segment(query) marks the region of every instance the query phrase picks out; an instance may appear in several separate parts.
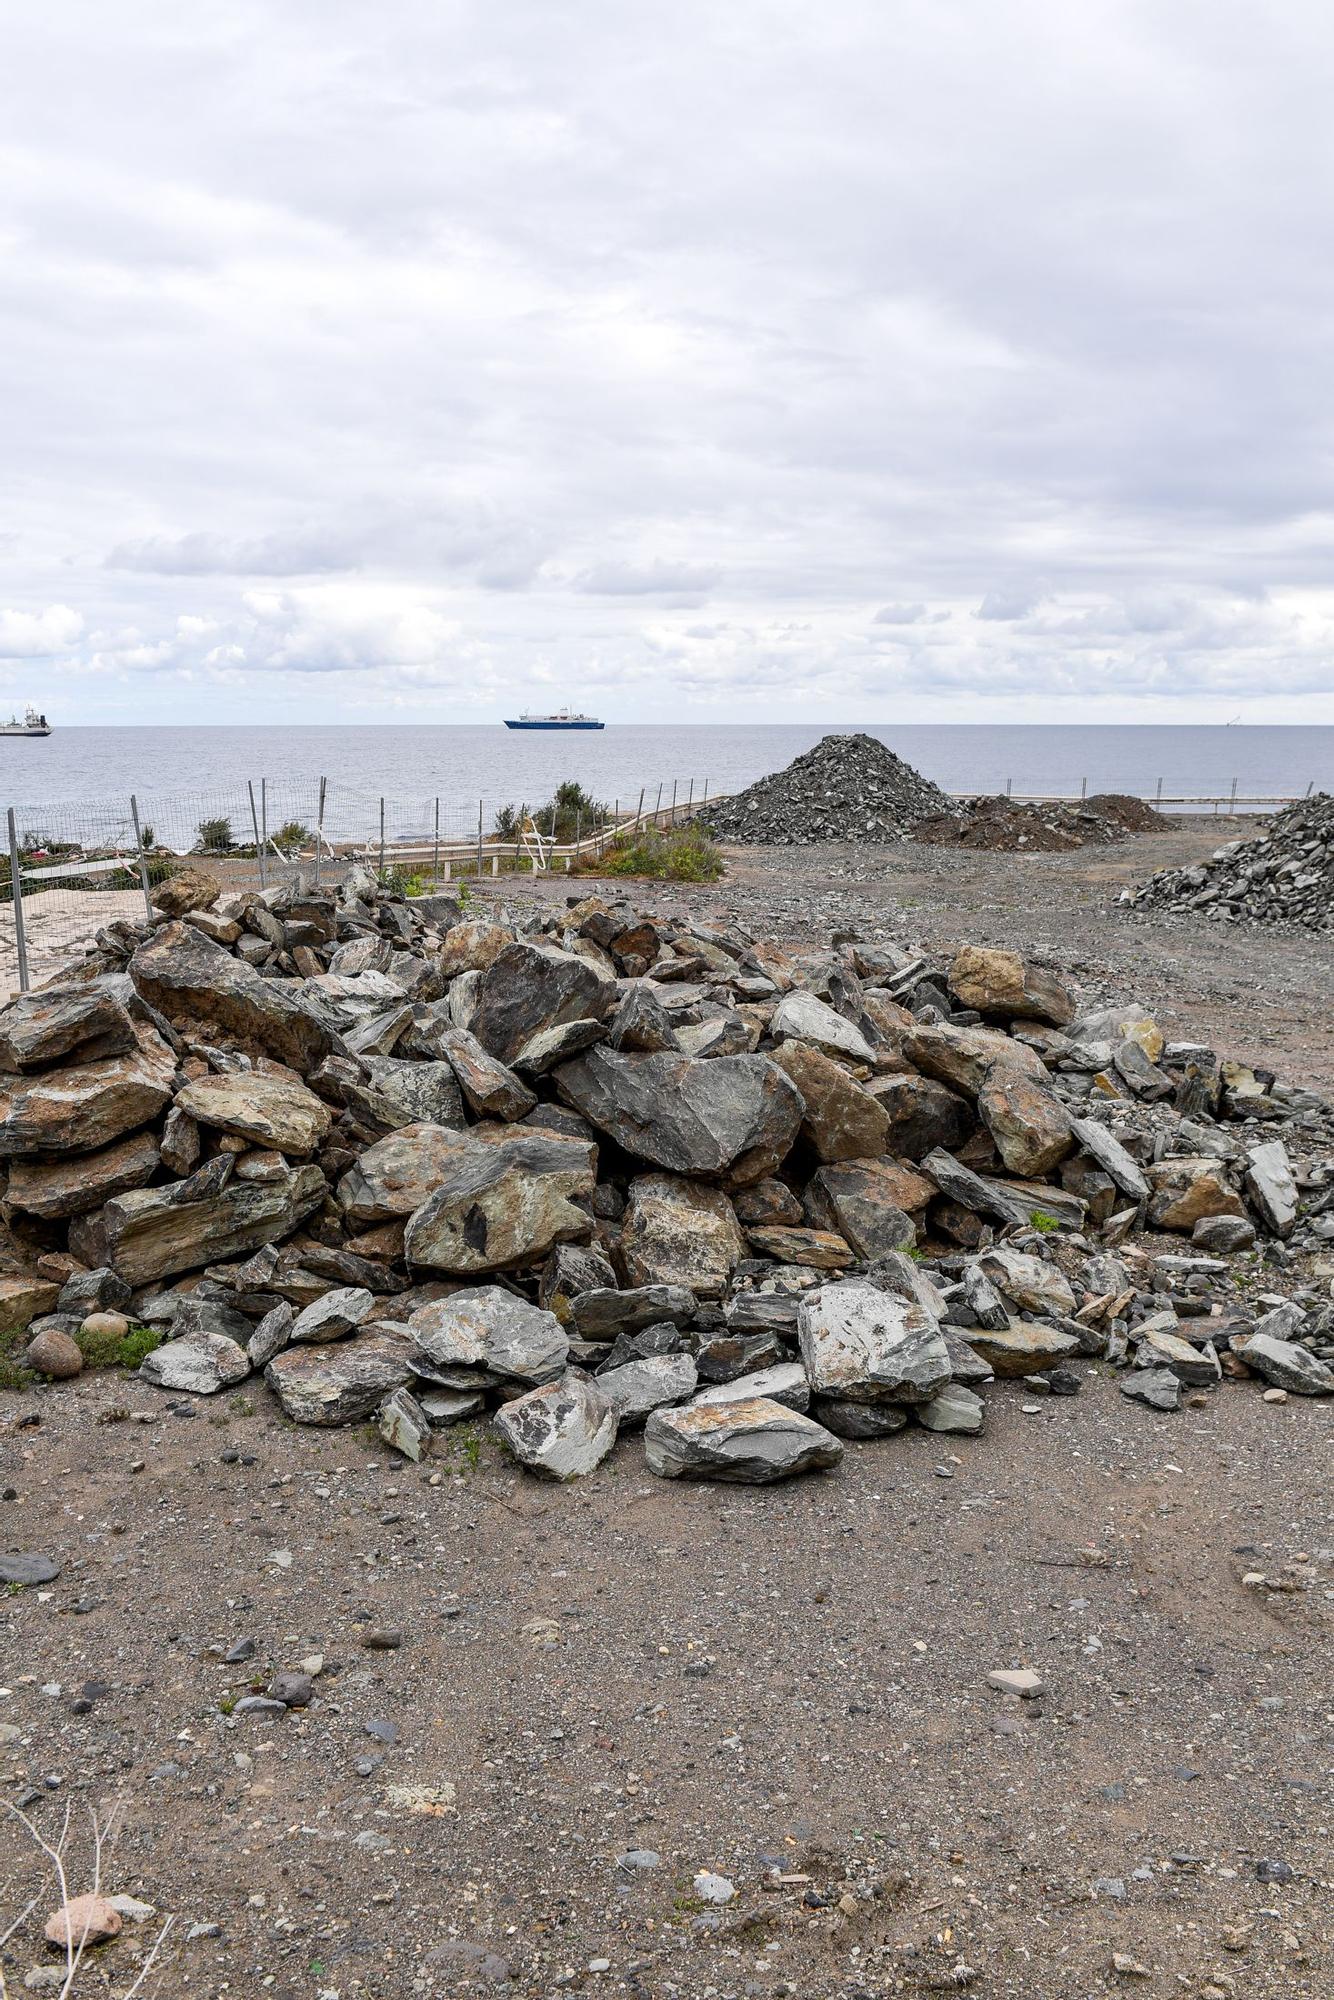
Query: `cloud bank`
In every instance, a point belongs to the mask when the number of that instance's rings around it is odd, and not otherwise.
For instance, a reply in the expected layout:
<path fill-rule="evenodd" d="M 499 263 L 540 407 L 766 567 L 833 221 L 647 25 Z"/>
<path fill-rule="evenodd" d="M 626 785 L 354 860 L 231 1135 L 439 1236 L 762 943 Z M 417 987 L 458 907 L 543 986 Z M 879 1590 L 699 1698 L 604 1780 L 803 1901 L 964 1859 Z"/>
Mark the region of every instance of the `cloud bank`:
<path fill-rule="evenodd" d="M 321 719 L 485 720 L 548 692 L 623 719 L 1334 719 L 1330 338 L 1334 273 L 1321 253 L 1334 143 L 1326 102 L 1334 25 L 1311 0 L 1268 14 L 1207 4 L 906 3 L 688 0 L 657 14 L 594 0 L 568 8 L 397 0 L 371 14 L 350 0 L 205 0 L 182 22 L 150 0 L 71 1 L 10 23 L 0 93 L 0 402 L 7 476 L 0 490 L 0 703 L 34 698 L 57 720 L 302 720 L 317 677 Z"/>

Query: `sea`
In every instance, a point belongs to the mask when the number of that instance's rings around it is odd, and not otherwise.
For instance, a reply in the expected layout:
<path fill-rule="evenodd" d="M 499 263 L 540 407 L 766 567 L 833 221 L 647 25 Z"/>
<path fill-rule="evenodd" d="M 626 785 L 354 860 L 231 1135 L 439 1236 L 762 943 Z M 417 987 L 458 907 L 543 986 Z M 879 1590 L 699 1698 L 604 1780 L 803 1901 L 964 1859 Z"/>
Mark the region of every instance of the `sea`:
<path fill-rule="evenodd" d="M 324 779 L 324 828 L 331 838 L 374 838 L 382 813 L 387 840 L 430 838 L 438 813 L 442 836 L 491 827 L 499 807 L 537 807 L 568 779 L 623 811 L 677 797 L 681 803 L 736 790 L 782 768 L 828 733 L 864 729 L 949 792 L 1062 795 L 1115 791 L 1172 801 L 1171 810 L 1219 810 L 1177 802 L 1237 798 L 1237 810 L 1266 810 L 1247 802 L 1334 789 L 1334 726 L 887 725 L 832 721 L 824 725 L 760 724 L 609 725 L 599 732 L 509 732 L 500 725 L 195 726 L 60 727 L 46 739 L 0 738 L 0 805 L 13 806 L 20 834 L 38 829 L 51 838 L 107 838 L 128 819 L 130 794 L 159 840 L 184 849 L 205 817 L 226 817 L 237 840 L 251 839 L 251 820 L 271 830 L 290 819 L 315 824 Z"/>

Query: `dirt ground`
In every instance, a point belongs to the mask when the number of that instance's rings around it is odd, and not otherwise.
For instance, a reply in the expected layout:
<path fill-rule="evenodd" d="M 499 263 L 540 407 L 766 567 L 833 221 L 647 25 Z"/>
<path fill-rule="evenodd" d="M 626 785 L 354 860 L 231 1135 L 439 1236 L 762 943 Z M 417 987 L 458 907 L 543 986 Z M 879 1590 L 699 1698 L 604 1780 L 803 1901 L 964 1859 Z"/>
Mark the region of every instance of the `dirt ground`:
<path fill-rule="evenodd" d="M 87 1886 L 87 1808 L 122 1812 L 104 1884 L 159 1911 L 96 1953 L 77 1991 L 124 1994 L 165 1916 L 176 1917 L 147 1993 L 350 2000 L 578 1992 L 673 2000 L 973 1992 L 983 2000 L 1079 2000 L 1120 1991 L 1208 2000 L 1324 2000 L 1334 1989 L 1334 1679 L 1333 1407 L 1234 1384 L 1172 1417 L 1131 1406 L 1092 1362 L 1070 1400 L 996 1384 L 981 1439 L 905 1434 L 848 1448 L 839 1472 L 758 1491 L 655 1481 L 632 1434 L 590 1479 L 555 1488 L 518 1476 L 485 1430 L 447 1433 L 420 1468 L 392 1458 L 367 1433 L 290 1427 L 259 1383 L 211 1401 L 180 1402 L 110 1374 L 0 1398 L 0 1546 L 57 1556 L 59 1580 L 0 1598 L 0 1792 L 52 1838 L 72 1805 L 76 1886 Z M 1110 907 L 1119 884 L 1221 837 L 1190 828 L 1089 855 L 997 857 L 908 848 L 748 852 L 714 889 L 661 892 L 798 939 L 846 922 L 933 944 L 1002 940 L 1052 956 L 1100 991 L 1138 994 L 1174 1026 L 1316 1084 L 1334 1084 L 1329 941 L 1145 924 Z M 15 1822 L 0 1828 L 0 1934 L 35 1893 L 38 1910 L 0 1950 L 12 1993 L 45 1963 L 39 1921 L 56 1903 L 30 1842 Z M 325 1662 L 304 1712 L 238 1714 L 235 1703 L 314 1653 Z M 991 1669 L 1034 1667 L 1046 1691 L 1030 1703 L 989 1688 Z M 726 1877 L 737 1894 L 715 1906 L 694 1885 L 700 1870 Z M 222 1654 L 246 1638 L 254 1657 L 228 1666 Z"/>

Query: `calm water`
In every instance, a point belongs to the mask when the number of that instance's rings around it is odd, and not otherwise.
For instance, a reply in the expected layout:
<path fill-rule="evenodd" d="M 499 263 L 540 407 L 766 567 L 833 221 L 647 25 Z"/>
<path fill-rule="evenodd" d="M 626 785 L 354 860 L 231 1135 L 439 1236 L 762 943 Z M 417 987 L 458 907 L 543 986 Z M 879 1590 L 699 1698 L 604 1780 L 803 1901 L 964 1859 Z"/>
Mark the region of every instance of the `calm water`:
<path fill-rule="evenodd" d="M 596 796 L 634 805 L 643 786 L 651 803 L 663 789 L 733 791 L 787 764 L 831 729 L 855 729 L 856 723 L 821 727 L 788 725 L 615 726 L 594 734 L 513 733 L 496 726 L 63 728 L 45 740 L 0 739 L 1 804 L 13 804 L 22 826 L 76 827 L 96 801 L 120 817 L 132 790 L 162 839 L 187 846 L 197 820 L 211 810 L 230 816 L 240 838 L 250 815 L 247 781 L 266 779 L 269 827 L 290 816 L 313 822 L 319 776 L 328 779 L 327 827 L 333 835 L 370 833 L 383 795 L 388 837 L 429 833 L 439 797 L 442 831 L 476 828 L 479 804 L 488 829 L 497 805 L 541 802 L 562 779 L 577 778 Z M 1310 786 L 1334 791 L 1334 727 L 1234 727 L 918 725 L 867 729 L 948 791 L 1041 792 L 1076 795 L 1081 787 L 1153 795 L 1161 778 L 1165 794 L 1227 793 L 1235 777 L 1240 794 L 1301 794 Z"/>

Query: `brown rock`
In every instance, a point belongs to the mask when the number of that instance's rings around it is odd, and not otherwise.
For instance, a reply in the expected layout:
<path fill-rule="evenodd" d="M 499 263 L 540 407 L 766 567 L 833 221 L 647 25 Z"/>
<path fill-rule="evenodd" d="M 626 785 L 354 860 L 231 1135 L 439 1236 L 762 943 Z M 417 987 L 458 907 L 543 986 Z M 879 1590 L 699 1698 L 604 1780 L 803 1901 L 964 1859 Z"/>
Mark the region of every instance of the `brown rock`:
<path fill-rule="evenodd" d="M 750 1247 L 759 1255 L 779 1262 L 828 1270 L 845 1269 L 855 1261 L 853 1253 L 845 1239 L 833 1232 L 809 1228 L 762 1227 L 747 1231 Z"/>
<path fill-rule="evenodd" d="M 1040 1057 L 1026 1045 L 994 1030 L 940 1023 L 917 1025 L 904 1036 L 903 1050 L 918 1072 L 975 1099 L 997 1065 L 1043 1082 L 1048 1074 Z"/>
<path fill-rule="evenodd" d="M 818 1170 L 807 1193 L 807 1210 L 813 1223 L 838 1232 L 851 1246 L 858 1257 L 868 1261 L 914 1244 L 917 1233 L 912 1214 L 919 1214 L 936 1193 L 934 1185 L 901 1163 L 889 1160 L 828 1163 Z"/>
<path fill-rule="evenodd" d="M 1146 1169 L 1146 1176 L 1155 1191 L 1150 1206 L 1150 1221 L 1156 1228 L 1191 1233 L 1199 1220 L 1219 1216 L 1245 1218 L 1246 1210 L 1239 1193 L 1226 1182 L 1219 1161 L 1206 1157 L 1168 1159 Z"/>
<path fill-rule="evenodd" d="M 37 1372 L 53 1379 L 70 1379 L 77 1376 L 83 1369 L 83 1355 L 76 1341 L 68 1334 L 56 1328 L 47 1328 L 36 1336 L 28 1346 L 24 1357 L 27 1365 Z"/>
<path fill-rule="evenodd" d="M 1016 953 L 1002 949 L 966 945 L 957 953 L 948 975 L 949 989 L 961 1006 L 1008 1019 L 1036 1019 L 1062 1028 L 1075 1017 L 1075 997 L 1066 983 L 1052 971 L 1028 963 Z"/>
<path fill-rule="evenodd" d="M 478 1128 L 467 1134 L 455 1128 L 420 1123 L 401 1128 L 369 1148 L 338 1183 L 337 1198 L 349 1225 L 359 1230 L 397 1221 L 404 1222 L 426 1202 L 460 1157 L 476 1146 Z"/>
<path fill-rule="evenodd" d="M 485 971 L 513 940 L 511 933 L 499 926 L 473 918 L 452 926 L 445 935 L 439 955 L 440 972 L 449 979 L 467 971 Z"/>
<path fill-rule="evenodd" d="M 154 1119 L 170 1101 L 175 1064 L 164 1044 L 151 1030 L 141 1030 L 144 1046 L 132 1052 L 42 1073 L 0 1092 L 0 1157 L 91 1153 Z"/>
<path fill-rule="evenodd" d="M 104 988 L 90 986 L 46 989 L 15 998 L 0 1013 L 0 1070 L 25 1073 L 42 1070 L 60 1062 L 85 1062 L 135 1051 L 137 1043 L 134 1025 L 122 1003 Z"/>
<path fill-rule="evenodd" d="M 93 1211 L 113 1196 L 147 1185 L 159 1166 L 159 1152 L 151 1131 L 138 1131 L 95 1152 L 71 1158 L 15 1160 L 11 1166 L 6 1199 L 12 1207 L 45 1220 L 58 1220 Z"/>
<path fill-rule="evenodd" d="M 122 1929 L 122 1918 L 107 1899 L 99 1895 L 88 1894 L 74 1897 L 48 1918 L 44 1932 L 47 1942 L 65 1949 L 71 1946 L 76 1954 L 82 1945 L 94 1945 L 116 1937 Z"/>
<path fill-rule="evenodd" d="M 311 1091 L 294 1071 L 237 1071 L 205 1077 L 187 1084 L 178 1094 L 175 1108 L 201 1124 L 241 1139 L 299 1157 L 311 1154 L 329 1133 L 333 1118 L 327 1106 Z"/>
<path fill-rule="evenodd" d="M 189 912 L 210 910 L 221 893 L 221 883 L 216 877 L 201 869 L 188 867 L 173 873 L 150 891 L 150 902 L 167 917 L 183 917 Z"/>
<path fill-rule="evenodd" d="M 800 1201 L 785 1184 L 775 1179 L 769 1178 L 748 1187 L 737 1190 L 730 1196 L 738 1220 L 746 1228 L 770 1226 L 793 1226 L 802 1224 L 803 1212 Z"/>
<path fill-rule="evenodd" d="M 702 1298 L 720 1297 L 732 1272 L 745 1253 L 745 1242 L 728 1198 L 718 1189 L 666 1173 L 641 1176 L 631 1183 L 619 1250 L 627 1284 L 633 1287 L 661 1284 L 683 1286 Z"/>
<path fill-rule="evenodd" d="M 811 1045 L 794 1040 L 783 1043 L 773 1051 L 772 1060 L 786 1073 L 801 1095 L 804 1108 L 801 1131 L 821 1161 L 876 1158 L 885 1152 L 889 1119 L 879 1101 L 853 1081 L 838 1063 Z"/>
<path fill-rule="evenodd" d="M 253 967 L 205 938 L 194 926 L 170 922 L 135 952 L 128 969 L 138 992 L 177 1028 L 196 1036 L 201 1027 L 221 1032 L 248 1052 L 265 1054 L 305 1075 L 312 1071 L 330 1051 L 330 1031 L 306 1009 L 283 981 L 266 978 Z"/>
<path fill-rule="evenodd" d="M 0 1276 L 0 1338 L 20 1332 L 28 1326 L 32 1319 L 54 1310 L 61 1287 L 48 1281 L 17 1275 Z"/>
<path fill-rule="evenodd" d="M 1075 1143 L 1070 1116 L 1050 1091 L 1031 1079 L 999 1065 L 978 1093 L 978 1111 L 1008 1171 L 1028 1178 L 1046 1175 L 1072 1150 Z"/>

